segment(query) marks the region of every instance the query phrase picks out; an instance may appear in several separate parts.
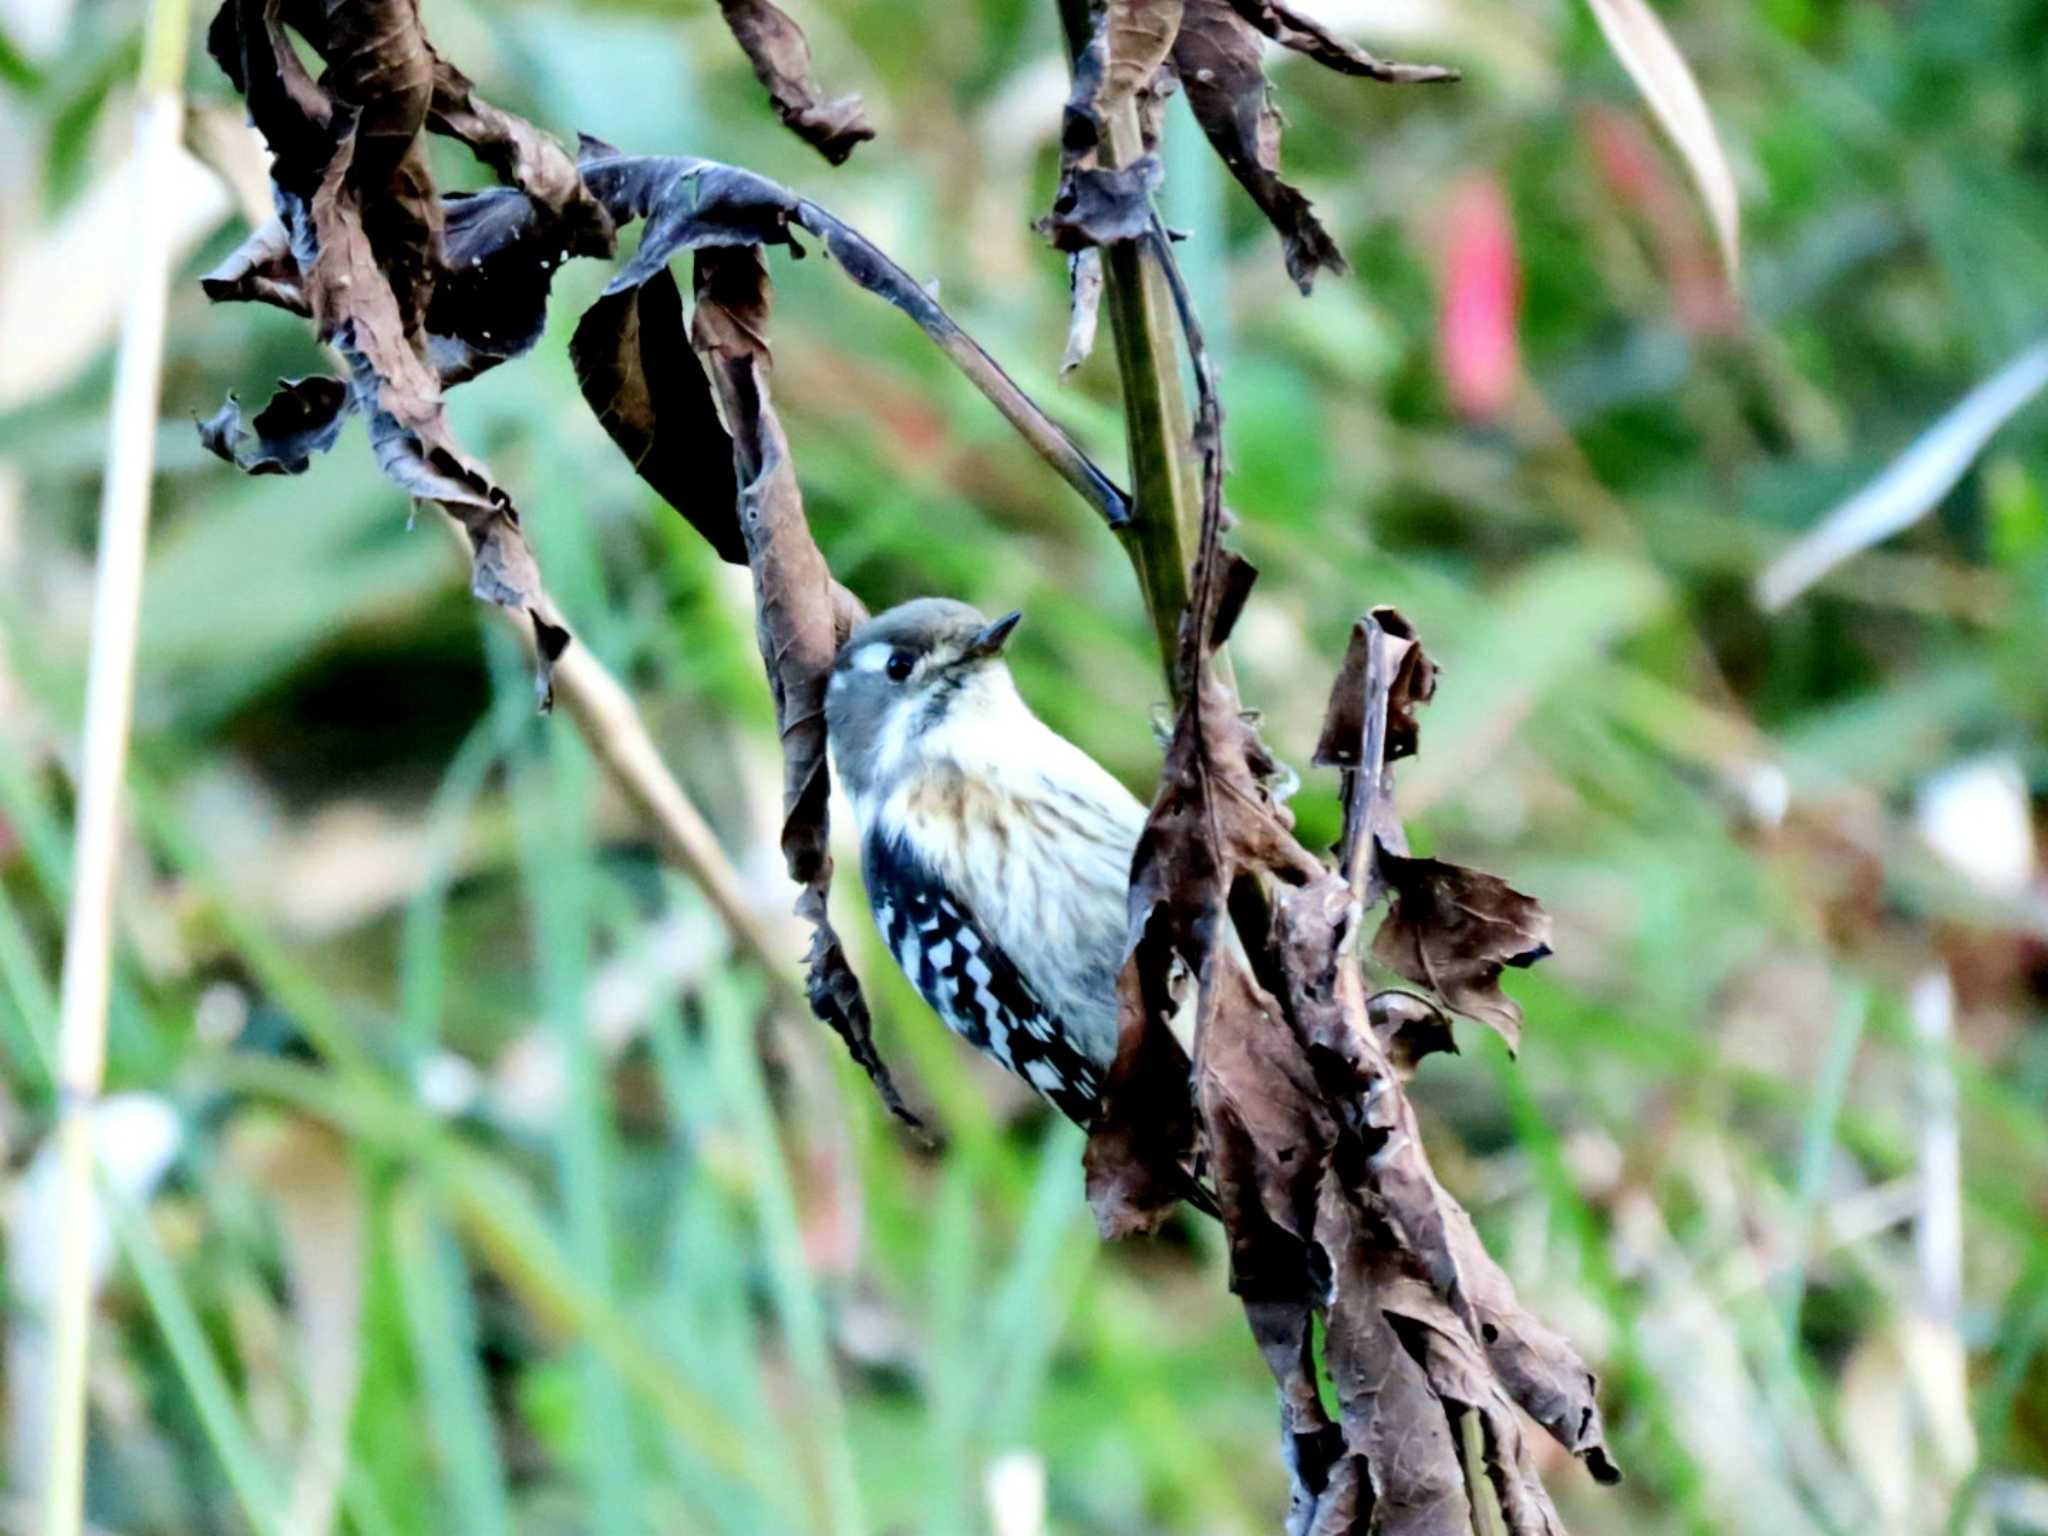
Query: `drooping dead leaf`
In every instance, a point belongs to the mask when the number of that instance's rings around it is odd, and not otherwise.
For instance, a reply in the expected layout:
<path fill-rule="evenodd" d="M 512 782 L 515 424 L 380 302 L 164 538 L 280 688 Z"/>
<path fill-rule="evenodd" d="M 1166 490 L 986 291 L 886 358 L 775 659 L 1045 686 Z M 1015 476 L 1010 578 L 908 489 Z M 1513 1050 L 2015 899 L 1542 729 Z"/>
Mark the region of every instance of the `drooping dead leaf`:
<path fill-rule="evenodd" d="M 840 591 L 812 537 L 783 432 L 769 393 L 766 331 L 771 295 L 763 253 L 758 246 L 707 246 L 698 251 L 690 340 L 704 364 L 732 435 L 732 463 L 747 559 L 754 578 L 757 633 L 777 713 L 784 756 L 784 820 L 781 842 L 787 870 L 801 888 L 797 912 L 813 925 L 808 991 L 812 1007 L 841 1037 L 891 1110 L 912 1127 L 918 1125 L 873 1044 L 870 1012 L 826 909 L 833 868 L 829 842 L 829 778 L 823 697 L 840 639 Z"/>
<path fill-rule="evenodd" d="M 587 184 L 620 225 L 643 218 L 647 225 L 637 252 L 608 285 L 605 297 L 579 328 L 574 351 L 594 369 L 585 382 L 586 397 L 602 417 L 617 397 L 607 373 L 624 365 L 624 352 L 639 344 L 623 338 L 624 326 L 647 323 L 646 313 L 611 301 L 623 293 L 653 284 L 676 254 L 705 248 L 778 245 L 796 249 L 795 232 L 805 230 L 821 239 L 833 264 L 850 280 L 904 312 L 955 363 L 1049 464 L 1117 526 L 1128 516 L 1128 498 L 957 323 L 925 288 L 858 231 L 822 207 L 744 169 L 687 157 L 632 156 L 586 138 L 579 163 Z M 675 389 L 645 397 L 639 404 L 656 412 L 644 425 L 655 441 L 694 445 L 712 432 L 695 413 L 699 397 L 686 378 Z M 606 425 L 631 458 L 640 452 L 640 439 L 618 437 L 609 419 Z M 665 496 L 688 485 L 672 475 L 656 485 Z M 708 506 L 708 496 L 685 492 L 684 503 Z M 695 447 L 679 448 L 676 467 Z M 668 420 L 668 407 L 682 414 Z"/>
<path fill-rule="evenodd" d="M 552 277 L 573 248 L 563 244 L 567 234 L 541 203 L 520 191 L 508 188 L 446 197 L 443 204 L 445 262 L 424 315 L 426 360 L 445 390 L 532 349 L 543 332 Z"/>
<path fill-rule="evenodd" d="M 1280 234 L 1288 273 L 1304 294 L 1310 291 L 1319 271 L 1345 272 L 1346 261 L 1304 195 L 1280 176 L 1281 117 L 1270 99 L 1259 34 L 1224 0 L 1189 0 L 1172 58 L 1194 115 L 1214 149 Z"/>
<path fill-rule="evenodd" d="M 770 0 L 719 0 L 728 27 L 747 56 L 783 122 L 834 165 L 843 163 L 858 145 L 876 136 L 857 94 L 826 100 L 814 74 L 809 45 L 800 27 Z"/>
<path fill-rule="evenodd" d="M 645 284 L 604 295 L 587 310 L 572 338 L 569 351 L 585 399 L 636 471 L 700 533 L 724 561 L 746 564 L 747 548 L 738 523 L 731 443 L 720 421 L 703 370 L 691 348 L 679 288 L 666 266 Z"/>
<path fill-rule="evenodd" d="M 1408 979 L 1431 988 L 1452 1009 L 1483 1021 L 1499 1033 L 1511 1050 L 1518 1048 L 1522 1015 L 1519 1007 L 1499 989 L 1499 978 L 1505 966 L 1527 967 L 1550 953 L 1550 919 L 1537 902 L 1492 875 L 1429 858 L 1407 858 L 1381 845 L 1377 861 L 1393 894 L 1393 904 L 1374 944 L 1373 957 Z"/>
<path fill-rule="evenodd" d="M 1346 271 L 1346 261 L 1304 195 L 1279 175 L 1283 120 L 1273 104 L 1263 65 L 1261 34 L 1343 73 L 1402 83 L 1454 80 L 1457 72 L 1435 66 L 1394 64 L 1342 41 L 1288 6 L 1270 0 L 1188 0 L 1171 59 L 1195 116 L 1211 144 L 1279 233 L 1289 274 L 1304 294 L 1310 291 L 1320 270 Z"/>

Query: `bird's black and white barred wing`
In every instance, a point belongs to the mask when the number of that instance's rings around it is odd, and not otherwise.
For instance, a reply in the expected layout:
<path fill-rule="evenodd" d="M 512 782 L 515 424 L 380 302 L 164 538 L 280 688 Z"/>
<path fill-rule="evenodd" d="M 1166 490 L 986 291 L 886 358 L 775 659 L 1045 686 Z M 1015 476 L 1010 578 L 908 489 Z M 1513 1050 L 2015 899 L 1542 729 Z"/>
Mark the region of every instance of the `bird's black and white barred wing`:
<path fill-rule="evenodd" d="M 864 841 L 863 874 L 873 912 L 884 941 L 912 984 L 950 1029 L 1018 1075 L 1068 1117 L 1085 1126 L 1091 1121 L 1101 1092 L 1101 1074 L 1095 1063 L 1075 1048 L 1067 1032 L 964 902 L 943 884 L 902 837 L 873 833 Z"/>

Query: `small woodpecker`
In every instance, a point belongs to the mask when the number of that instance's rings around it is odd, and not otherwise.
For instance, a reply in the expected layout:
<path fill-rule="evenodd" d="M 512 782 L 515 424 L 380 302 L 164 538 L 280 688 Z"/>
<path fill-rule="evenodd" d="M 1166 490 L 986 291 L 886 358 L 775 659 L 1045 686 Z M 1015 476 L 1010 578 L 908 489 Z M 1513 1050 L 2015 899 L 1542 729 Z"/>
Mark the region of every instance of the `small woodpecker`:
<path fill-rule="evenodd" d="M 909 979 L 951 1030 L 994 1057 L 1070 1118 L 1088 1126 L 1118 1044 L 1116 983 L 1125 945 L 1127 885 L 1146 809 L 1105 769 L 1038 719 L 1019 695 L 1001 650 L 1021 615 L 990 620 L 964 603 L 927 597 L 893 608 L 856 629 L 838 654 L 825 700 L 830 747 L 860 830 L 864 882 L 882 938 Z"/>

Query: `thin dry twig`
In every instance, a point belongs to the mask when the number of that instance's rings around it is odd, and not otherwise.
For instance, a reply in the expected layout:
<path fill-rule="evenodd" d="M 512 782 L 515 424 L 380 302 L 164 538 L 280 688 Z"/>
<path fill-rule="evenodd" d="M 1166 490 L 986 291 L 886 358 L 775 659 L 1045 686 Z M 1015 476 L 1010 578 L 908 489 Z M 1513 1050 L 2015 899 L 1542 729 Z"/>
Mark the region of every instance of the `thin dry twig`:
<path fill-rule="evenodd" d="M 573 646 L 555 666 L 556 700 L 611 781 L 646 821 L 663 856 L 701 891 L 736 944 L 760 967 L 779 1004 L 803 1006 L 804 996 L 794 977 L 785 940 L 774 933 L 748 897 L 745 882 L 698 807 L 663 760 L 641 710 L 623 684 L 586 645 Z M 507 614 L 505 630 L 530 649 L 531 631 Z"/>

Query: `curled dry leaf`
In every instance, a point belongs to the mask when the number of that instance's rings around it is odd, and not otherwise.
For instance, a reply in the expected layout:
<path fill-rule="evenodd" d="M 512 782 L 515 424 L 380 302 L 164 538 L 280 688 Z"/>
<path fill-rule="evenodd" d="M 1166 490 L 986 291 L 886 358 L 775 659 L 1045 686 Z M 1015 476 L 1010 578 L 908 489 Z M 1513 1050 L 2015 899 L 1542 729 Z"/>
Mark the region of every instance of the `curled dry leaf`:
<path fill-rule="evenodd" d="M 876 136 L 857 94 L 826 100 L 814 74 L 809 45 L 800 27 L 770 0 L 719 0 L 728 27 L 747 56 L 783 123 L 835 165 L 842 164 L 858 145 Z"/>
<path fill-rule="evenodd" d="M 544 329 L 552 277 L 569 252 L 563 246 L 564 233 L 539 203 L 516 189 L 495 189 L 475 194 L 452 195 L 443 201 L 445 266 L 436 283 L 424 318 L 427 360 L 443 388 L 453 387 L 533 348 Z"/>
<path fill-rule="evenodd" d="M 520 189 L 549 216 L 547 222 L 564 255 L 610 256 L 616 244 L 611 216 L 584 185 L 574 160 L 553 137 L 478 97 L 472 80 L 431 50 L 432 82 L 428 123 L 436 131 L 464 142 L 506 185 Z M 453 251 L 448 265 L 460 269 Z"/>
<path fill-rule="evenodd" d="M 1538 903 L 1491 875 L 1431 859 L 1409 859 L 1404 833 L 1393 805 L 1392 762 L 1415 753 L 1420 739 L 1417 710 L 1434 696 L 1438 673 L 1406 620 L 1395 609 L 1378 608 L 1355 623 L 1344 663 L 1334 685 L 1314 761 L 1343 770 L 1345 818 L 1339 861 L 1363 907 L 1370 908 L 1391 891 L 1394 902 L 1374 944 L 1374 957 L 1410 980 L 1428 987 L 1452 1010 L 1486 1021 L 1514 1050 L 1519 1042 L 1521 1011 L 1497 985 L 1504 966 L 1529 966 L 1549 953 L 1550 920 Z"/>
<path fill-rule="evenodd" d="M 1458 1049 L 1449 1017 L 1431 1001 L 1412 993 L 1391 989 L 1374 994 L 1367 1001 L 1368 1019 L 1389 1063 L 1405 1083 L 1424 1057 L 1438 1053 L 1456 1054 Z"/>
<path fill-rule="evenodd" d="M 1105 120 L 1151 88 L 1156 76 L 1169 57 L 1183 19 L 1184 0 L 1105 0 L 1100 26 L 1105 48 L 1100 84 L 1093 96 L 1092 107 L 1098 121 Z"/>
<path fill-rule="evenodd" d="M 890 1109 L 908 1124 L 918 1126 L 874 1046 L 869 1011 L 826 908 L 833 867 L 829 844 L 829 782 L 824 695 L 838 645 L 842 599 L 808 527 L 793 464 L 769 391 L 766 331 L 771 297 L 765 261 L 759 245 L 706 245 L 697 252 L 691 343 L 702 360 L 730 431 L 733 473 L 738 489 L 738 520 L 754 582 L 757 633 L 780 728 L 785 769 L 782 848 L 789 873 L 802 889 L 797 910 L 813 927 L 808 990 L 813 1010 L 840 1035 Z"/>
<path fill-rule="evenodd" d="M 1429 858 L 1407 858 L 1380 844 L 1376 860 L 1393 895 L 1393 904 L 1373 946 L 1374 958 L 1410 980 L 1431 988 L 1451 1009 L 1486 1022 L 1513 1049 L 1519 1048 L 1521 1008 L 1500 990 L 1499 979 L 1505 966 L 1529 967 L 1550 953 L 1551 920 L 1538 903 L 1492 875 Z"/>
<path fill-rule="evenodd" d="M 1051 213 L 1035 226 L 1060 250 L 1071 252 L 1142 238 L 1150 229 L 1152 220 L 1151 198 L 1162 180 L 1163 170 L 1156 156 L 1146 155 L 1121 168 L 1082 166 L 1072 168 L 1063 176 Z"/>
<path fill-rule="evenodd" d="M 348 383 L 328 375 L 283 380 L 270 401 L 245 426 L 238 401 L 231 393 L 219 412 L 198 424 L 203 447 L 251 475 L 304 473 L 312 457 L 331 449 L 352 406 Z"/>
<path fill-rule="evenodd" d="M 304 291 L 302 274 L 290 247 L 290 236 L 281 220 L 273 219 L 253 231 L 236 250 L 200 279 L 202 290 L 212 302 L 265 302 L 306 318 L 312 311 Z"/>
<path fill-rule="evenodd" d="M 1429 703 L 1436 692 L 1438 669 L 1423 649 L 1412 626 L 1396 609 L 1384 606 L 1374 608 L 1369 615 L 1393 644 L 1394 667 L 1388 686 L 1387 726 L 1385 758 L 1388 763 L 1416 754 L 1419 746 L 1419 722 L 1415 710 Z"/>
<path fill-rule="evenodd" d="M 1354 623 L 1345 659 L 1333 684 L 1313 762 L 1342 770 L 1343 825 L 1337 863 L 1363 907 L 1375 906 L 1385 892 L 1373 855 L 1379 840 L 1405 851 L 1405 836 L 1394 810 L 1390 769 L 1397 729 L 1406 733 L 1406 750 L 1413 752 L 1415 686 L 1434 688 L 1434 672 L 1405 622 L 1393 609 L 1380 608 Z M 1397 688 L 1404 674 L 1409 687 Z"/>

